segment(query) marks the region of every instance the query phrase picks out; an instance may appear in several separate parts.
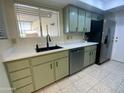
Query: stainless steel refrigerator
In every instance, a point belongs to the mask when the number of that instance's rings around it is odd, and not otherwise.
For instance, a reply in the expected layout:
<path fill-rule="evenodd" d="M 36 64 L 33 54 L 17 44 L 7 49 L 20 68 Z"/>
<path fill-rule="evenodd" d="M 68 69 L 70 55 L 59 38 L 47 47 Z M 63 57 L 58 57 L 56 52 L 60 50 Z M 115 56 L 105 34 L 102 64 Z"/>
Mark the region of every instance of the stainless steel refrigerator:
<path fill-rule="evenodd" d="M 99 20 L 101 21 L 92 20 L 91 23 L 91 30 L 90 32 L 85 34 L 88 38 L 88 41 L 91 42 L 98 42 L 97 49 L 96 59 L 96 63 L 99 64 L 103 63 L 109 60 L 110 60 L 112 51 L 113 41 L 114 34 L 115 30 L 115 22 L 110 20 Z"/>

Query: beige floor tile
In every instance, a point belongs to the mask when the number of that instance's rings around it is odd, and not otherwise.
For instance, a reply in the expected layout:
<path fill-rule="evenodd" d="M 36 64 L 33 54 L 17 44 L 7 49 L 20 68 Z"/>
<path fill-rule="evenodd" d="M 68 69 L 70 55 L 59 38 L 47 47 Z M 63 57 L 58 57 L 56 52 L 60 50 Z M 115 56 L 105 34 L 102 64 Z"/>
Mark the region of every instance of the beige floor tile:
<path fill-rule="evenodd" d="M 74 83 L 75 82 L 79 81 L 81 79 L 78 75 L 78 72 L 77 74 L 70 76 L 69 79 L 70 80 Z"/>
<path fill-rule="evenodd" d="M 73 83 L 69 78 L 65 78 L 65 79 L 58 81 L 57 84 L 61 90 L 62 89 L 63 89 L 72 85 L 73 85 Z"/>
<path fill-rule="evenodd" d="M 87 93 L 100 93 L 98 91 L 94 89 L 90 89 Z"/>
<path fill-rule="evenodd" d="M 71 86 L 65 87 L 63 90 L 62 88 L 62 93 L 80 93 L 77 88 L 73 85 L 69 85 Z"/>
<path fill-rule="evenodd" d="M 116 92 L 117 93 L 124 93 L 124 80 L 120 85 Z"/>
<path fill-rule="evenodd" d="M 93 89 L 97 91 L 99 93 L 115 93 L 115 91 L 106 85 L 104 84 L 99 83 L 101 84 L 97 84 L 96 87 L 95 85 Z"/>

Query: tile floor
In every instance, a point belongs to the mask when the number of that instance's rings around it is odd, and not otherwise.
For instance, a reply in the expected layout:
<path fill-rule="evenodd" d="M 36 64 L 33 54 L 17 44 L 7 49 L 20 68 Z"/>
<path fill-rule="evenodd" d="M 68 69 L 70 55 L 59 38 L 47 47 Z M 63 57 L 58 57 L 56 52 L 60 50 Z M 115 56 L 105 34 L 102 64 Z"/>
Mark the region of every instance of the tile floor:
<path fill-rule="evenodd" d="M 117 62 L 113 61 L 110 61 L 104 64 L 99 66 L 100 65 L 93 65 L 70 77 L 66 78 L 51 85 L 41 90 L 36 92 L 37 93 L 124 93 L 124 64 L 122 63 Z"/>

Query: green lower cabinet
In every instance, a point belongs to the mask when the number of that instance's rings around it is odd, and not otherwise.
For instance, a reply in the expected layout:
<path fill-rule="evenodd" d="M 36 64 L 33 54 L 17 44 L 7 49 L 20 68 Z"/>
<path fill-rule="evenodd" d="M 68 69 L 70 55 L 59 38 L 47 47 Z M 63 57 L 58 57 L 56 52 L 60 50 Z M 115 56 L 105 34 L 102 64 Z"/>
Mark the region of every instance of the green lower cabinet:
<path fill-rule="evenodd" d="M 64 77 L 69 75 L 69 66 L 68 57 L 60 59 L 59 59 L 55 61 L 55 76 L 56 80 L 60 80 L 58 79 L 64 78 Z"/>
<path fill-rule="evenodd" d="M 9 82 L 10 80 L 10 86 L 15 89 L 11 92 L 14 93 L 31 93 L 44 87 L 64 77 L 69 75 L 69 66 L 68 55 L 68 51 L 61 51 L 63 52 L 59 52 L 46 55 L 34 57 L 26 59 L 17 60 L 12 62 L 6 62 L 4 63 L 8 76 Z"/>
<path fill-rule="evenodd" d="M 96 57 L 96 51 L 91 51 L 91 55 L 90 64 L 91 64 L 95 63 Z"/>
<path fill-rule="evenodd" d="M 54 67 L 53 62 L 50 62 L 48 63 L 43 64 L 33 67 L 33 76 L 34 80 L 35 90 L 37 90 L 53 82 L 54 82 L 54 69 L 53 65 Z"/>
<path fill-rule="evenodd" d="M 89 64 L 90 66 L 90 52 L 85 52 L 84 55 L 84 65 L 82 66 L 87 67 Z"/>
<path fill-rule="evenodd" d="M 85 49 L 84 56 L 84 67 L 86 67 L 90 65 L 95 63 L 96 57 L 96 46 L 92 46 L 88 47 L 85 47 L 84 51 Z"/>
<path fill-rule="evenodd" d="M 43 64 L 36 66 L 33 67 L 33 72 L 34 84 L 35 90 L 37 90 L 46 86 L 47 85 L 48 85 L 56 81 L 57 80 L 58 80 L 68 75 L 69 75 L 69 66 L 68 57 L 63 58 L 57 59 L 56 60 Z"/>
<path fill-rule="evenodd" d="M 29 85 L 28 85 L 19 89 L 15 90 L 14 93 L 31 93 L 35 90 L 33 90 L 33 85 L 31 84 Z"/>

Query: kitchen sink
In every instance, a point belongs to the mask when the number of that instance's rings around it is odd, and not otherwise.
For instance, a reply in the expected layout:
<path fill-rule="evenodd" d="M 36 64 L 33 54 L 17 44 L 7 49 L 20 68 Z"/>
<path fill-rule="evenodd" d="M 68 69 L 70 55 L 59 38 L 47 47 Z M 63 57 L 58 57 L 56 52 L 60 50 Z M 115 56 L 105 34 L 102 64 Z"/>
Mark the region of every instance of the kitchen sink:
<path fill-rule="evenodd" d="M 58 49 L 60 49 L 64 47 L 56 46 L 50 46 L 52 47 L 48 47 L 38 48 L 37 47 L 36 52 L 41 52 L 53 50 Z"/>

